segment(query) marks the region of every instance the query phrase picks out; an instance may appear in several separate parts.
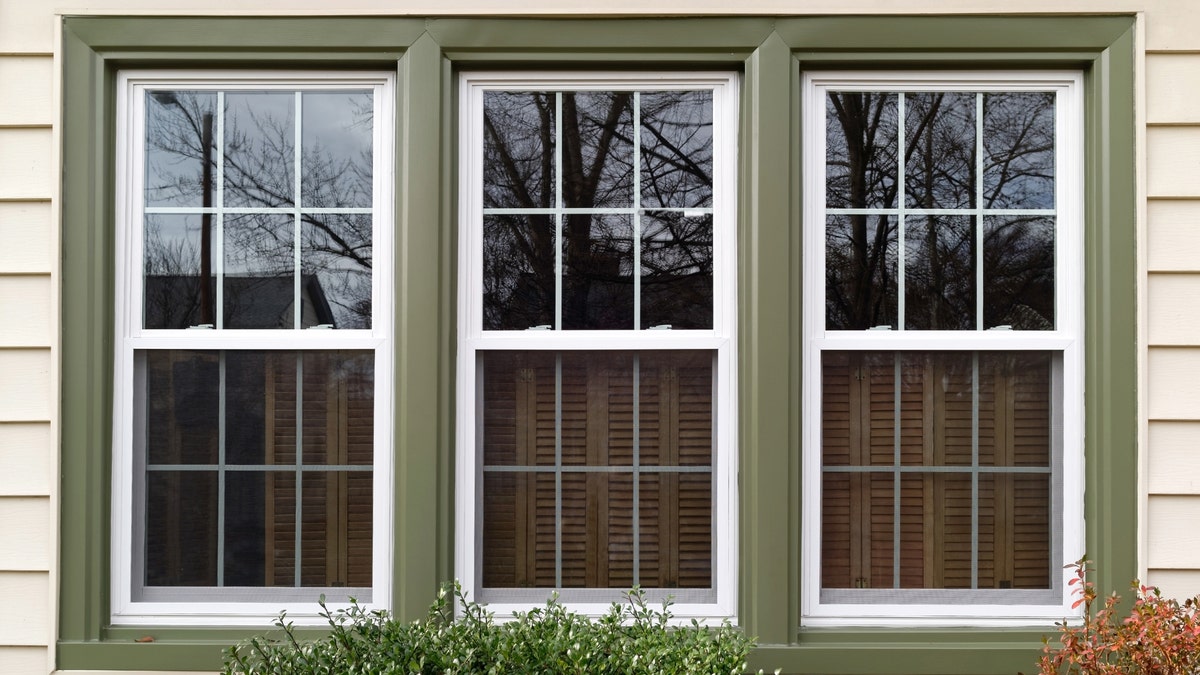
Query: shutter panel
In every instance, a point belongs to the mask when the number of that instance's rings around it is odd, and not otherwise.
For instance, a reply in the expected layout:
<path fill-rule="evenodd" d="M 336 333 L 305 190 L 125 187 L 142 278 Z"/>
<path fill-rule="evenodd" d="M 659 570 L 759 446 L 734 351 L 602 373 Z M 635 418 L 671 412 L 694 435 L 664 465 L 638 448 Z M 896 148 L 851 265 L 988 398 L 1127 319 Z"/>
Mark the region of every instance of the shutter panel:
<path fill-rule="evenodd" d="M 373 471 L 312 471 L 304 473 L 300 497 L 302 504 L 300 572 L 302 586 L 370 587 L 372 562 Z M 303 352 L 302 356 L 302 447 L 304 464 L 369 466 L 373 463 L 374 399 L 373 357 L 368 354 L 340 352 Z M 265 585 L 292 586 L 295 582 L 295 531 L 296 479 L 293 471 L 266 472 L 265 535 Z M 295 463 L 297 386 L 296 352 L 268 353 L 266 371 L 266 463 L 286 467 Z"/>
<path fill-rule="evenodd" d="M 484 454 L 483 585 L 493 587 L 554 587 L 556 555 L 561 557 L 561 587 L 627 588 L 635 584 L 634 385 L 635 354 L 627 352 L 593 352 L 537 353 L 490 352 L 485 354 L 482 409 Z M 638 549 L 638 584 L 649 587 L 710 586 L 712 551 L 712 387 L 711 352 L 647 353 L 638 357 L 638 454 L 640 466 L 699 466 L 709 470 L 692 473 L 642 471 L 637 489 L 636 525 Z M 556 542 L 555 454 L 554 449 L 556 397 L 559 401 L 562 463 L 560 501 L 561 541 Z M 544 471 L 505 471 L 507 466 L 544 467 Z M 587 471 L 591 468 L 627 468 L 622 471 Z M 556 377 L 556 357 L 562 375 Z"/>
<path fill-rule="evenodd" d="M 980 354 L 976 406 L 973 357 L 968 353 L 903 353 L 898 361 L 892 352 L 828 352 L 822 353 L 822 463 L 827 468 L 822 477 L 822 586 L 826 588 L 972 588 L 972 547 L 977 547 L 976 571 L 979 588 L 1046 588 L 1049 582 L 1049 474 L 979 473 L 976 542 L 972 542 L 972 427 L 978 423 L 978 465 L 1049 467 L 1050 357 L 1045 354 Z M 895 545 L 894 463 L 898 436 L 901 466 L 963 466 L 963 472 L 904 473 L 900 480 L 900 542 Z M 839 466 L 878 467 L 876 472 L 837 472 Z M 893 577 L 893 555 L 901 556 L 898 585 Z"/>

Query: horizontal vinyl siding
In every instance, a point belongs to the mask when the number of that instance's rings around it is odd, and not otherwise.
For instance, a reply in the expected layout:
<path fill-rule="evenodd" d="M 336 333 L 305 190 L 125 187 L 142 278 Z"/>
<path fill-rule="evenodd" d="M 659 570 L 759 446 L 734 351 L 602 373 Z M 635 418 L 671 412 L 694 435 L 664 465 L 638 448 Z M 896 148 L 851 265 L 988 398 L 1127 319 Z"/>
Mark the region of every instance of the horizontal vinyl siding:
<path fill-rule="evenodd" d="M 0 632 L 0 654 L 6 651 L 6 647 L 44 647 L 48 645 L 51 632 L 51 616 L 49 598 L 49 576 L 46 572 L 0 571 L 0 595 L 4 600 L 7 609 Z"/>
<path fill-rule="evenodd" d="M 1194 569 L 1200 557 L 1200 528 L 1196 527 L 1200 520 L 1200 495 L 1175 496 L 1153 495 L 1149 502 L 1149 515 L 1152 526 L 1149 533 L 1150 552 L 1148 562 L 1149 569 Z"/>
<path fill-rule="evenodd" d="M 7 96 L 0 100 L 0 126 L 51 125 L 56 117 L 52 102 L 53 60 L 50 56 L 35 56 L 27 57 L 5 56 L 0 58 L 0 91 L 21 91 L 21 96 Z"/>
<path fill-rule="evenodd" d="M 22 275 L 18 276 L 0 276 L 0 317 L 5 317 L 0 323 L 0 347 L 43 347 L 51 345 L 51 277 L 47 275 Z"/>
<path fill-rule="evenodd" d="M 0 200 L 40 200 L 49 198 L 54 193 L 52 135 L 50 128 L 0 128 Z"/>
<path fill-rule="evenodd" d="M 49 663 L 49 648 L 40 646 L 28 647 L 19 647 L 11 646 L 0 649 L 0 672 L 14 674 L 48 673 Z"/>
<path fill-rule="evenodd" d="M 0 422 L 10 421 L 21 422 L 50 420 L 55 405 L 51 398 L 51 353 L 49 349 L 0 349 L 0 373 L 5 374 L 0 380 Z"/>
<path fill-rule="evenodd" d="M 1200 593 L 1200 570 L 1190 569 L 1186 570 L 1164 569 L 1157 569 L 1151 568 L 1148 572 L 1146 583 L 1159 587 L 1163 594 L 1170 597 L 1180 598 L 1193 597 Z"/>
<path fill-rule="evenodd" d="M 1200 64 L 1200 53 L 1171 53 L 1159 51 L 1146 56 L 1147 186 L 1146 277 L 1147 363 L 1147 446 L 1145 452 L 1146 519 L 1146 557 L 1147 581 L 1175 598 L 1200 593 L 1200 534 L 1194 525 L 1200 521 L 1200 408 L 1200 198 L 1200 98 L 1193 84 Z M 1200 43 L 1195 31 L 1200 25 L 1194 11 L 1179 12 L 1156 28 L 1154 48 L 1195 52 Z"/>
<path fill-rule="evenodd" d="M 1200 151 L 1200 126 L 1149 126 L 1146 133 L 1148 197 L 1153 198 L 1159 197 L 1200 197 Z"/>
<path fill-rule="evenodd" d="M 0 497 L 0 541 L 21 543 L 21 547 L 9 546 L 0 547 L 0 570 L 49 572 L 50 567 L 52 530 L 46 526 L 51 522 L 51 505 L 48 497 Z"/>
<path fill-rule="evenodd" d="M 0 496 L 45 496 L 51 494 L 51 484 L 55 472 L 53 458 L 56 449 L 52 445 L 50 424 L 46 422 L 26 423 L 0 423 L 0 468 Z M 51 522 L 45 522 L 44 527 L 51 530 Z"/>
<path fill-rule="evenodd" d="M 1150 200 L 1147 211 L 1147 266 L 1153 272 L 1189 271 L 1200 272 L 1200 199 L 1181 200 Z"/>

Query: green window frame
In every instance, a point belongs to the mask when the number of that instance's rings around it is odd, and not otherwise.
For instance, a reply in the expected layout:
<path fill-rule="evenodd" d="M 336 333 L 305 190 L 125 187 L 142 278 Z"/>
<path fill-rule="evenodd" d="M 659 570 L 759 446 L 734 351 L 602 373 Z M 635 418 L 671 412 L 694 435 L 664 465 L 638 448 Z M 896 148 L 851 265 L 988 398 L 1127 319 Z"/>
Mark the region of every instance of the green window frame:
<path fill-rule="evenodd" d="M 1051 628 L 971 629 L 800 628 L 800 298 L 800 71 L 827 68 L 1073 68 L 1085 73 L 1085 434 L 1087 551 L 1099 566 L 1099 586 L 1114 589 L 1136 574 L 1136 185 L 1134 99 L 1135 25 L 1133 16 L 731 17 L 642 19 L 64 17 L 62 29 L 63 125 L 61 329 L 61 507 L 57 667 L 64 669 L 215 669 L 223 647 L 249 632 L 233 628 L 155 628 L 153 643 L 133 643 L 148 631 L 108 625 L 114 262 L 114 101 L 118 69 L 211 67 L 381 69 L 396 70 L 395 375 L 394 409 L 395 537 L 392 610 L 406 620 L 423 614 L 438 584 L 453 575 L 453 481 L 455 237 L 455 69 L 534 68 L 561 64 L 580 69 L 705 67 L 742 70 L 738 253 L 740 535 L 738 623 L 760 640 L 750 666 L 823 673 L 1010 672 L 1030 667 Z"/>

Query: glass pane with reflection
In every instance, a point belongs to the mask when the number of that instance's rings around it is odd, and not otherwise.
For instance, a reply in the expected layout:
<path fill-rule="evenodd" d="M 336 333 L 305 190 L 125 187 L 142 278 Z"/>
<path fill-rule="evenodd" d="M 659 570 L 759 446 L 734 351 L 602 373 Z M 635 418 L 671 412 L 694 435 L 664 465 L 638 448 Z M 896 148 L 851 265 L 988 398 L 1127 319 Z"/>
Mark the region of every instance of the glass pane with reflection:
<path fill-rule="evenodd" d="M 489 330 L 525 330 L 537 326 L 553 327 L 555 318 L 557 275 L 557 247 L 554 217 L 547 215 L 493 215 L 483 217 L 483 326 Z"/>
<path fill-rule="evenodd" d="M 487 91 L 483 97 L 484 151 L 483 186 L 484 208 L 553 208 L 556 204 L 555 163 L 554 158 L 556 139 L 555 135 L 556 97 L 552 92 L 507 92 Z"/>
<path fill-rule="evenodd" d="M 223 201 L 225 207 L 284 207 L 292 205 L 294 199 L 295 137 L 296 94 L 290 92 L 230 92 L 225 95 Z"/>
<path fill-rule="evenodd" d="M 267 214 L 230 214 L 225 217 L 224 236 L 223 314 L 225 329 L 248 329 L 292 328 L 295 324 L 295 230 L 293 217 L 289 215 Z"/>
<path fill-rule="evenodd" d="M 148 329 L 179 329 L 202 324 L 215 325 L 215 281 L 213 216 L 209 214 L 161 214 L 146 216 L 143 243 L 143 326 Z"/>
<path fill-rule="evenodd" d="M 641 219 L 641 328 L 670 325 L 674 329 L 708 329 L 712 327 L 713 313 L 713 228 L 711 215 L 691 216 L 679 211 L 645 212 Z"/>
<path fill-rule="evenodd" d="M 634 328 L 634 286 L 633 229 L 630 216 L 570 214 L 564 227 L 562 329 L 618 330 Z"/>
<path fill-rule="evenodd" d="M 826 205 L 831 208 L 893 208 L 896 204 L 898 166 L 897 115 L 897 95 L 893 93 L 857 92 L 829 92 L 826 104 Z"/>
<path fill-rule="evenodd" d="M 1008 326 L 1016 330 L 1053 330 L 1055 326 L 1055 219 L 1048 217 L 1026 216 L 984 216 L 983 272 L 984 286 L 984 328 Z"/>
<path fill-rule="evenodd" d="M 984 172 L 983 181 L 985 208 L 1026 209 L 1055 209 L 1055 94 L 1051 92 L 1000 92 L 984 94 Z"/>
<path fill-rule="evenodd" d="M 684 91 L 680 92 L 644 92 L 640 94 L 640 161 L 641 205 L 646 208 L 665 207 L 682 208 L 711 207 L 712 200 L 713 147 L 712 143 L 713 105 L 711 91 Z"/>
<path fill-rule="evenodd" d="M 905 311 L 903 319 L 904 328 L 911 330 L 972 330 L 976 328 L 976 239 L 975 218 L 970 216 L 925 216 L 909 215 L 904 220 L 905 252 Z"/>
<path fill-rule="evenodd" d="M 898 319 L 898 234 L 896 218 L 890 215 L 829 215 L 826 220 L 826 328 L 830 330 L 863 330 L 883 326 L 897 329 Z"/>
<path fill-rule="evenodd" d="M 146 123 L 145 205 L 151 207 L 193 207 L 212 206 L 215 202 L 215 115 L 217 96 L 215 92 L 168 90 L 151 90 L 146 93 Z"/>
<path fill-rule="evenodd" d="M 372 214 L 303 214 L 301 226 L 301 328 L 321 325 L 344 329 L 366 329 L 372 327 Z"/>
<path fill-rule="evenodd" d="M 905 94 L 906 130 L 906 205 L 910 208 L 973 208 L 976 200 L 976 93 L 934 92 Z"/>
<path fill-rule="evenodd" d="M 301 204 L 307 208 L 370 208 L 372 204 L 372 152 L 374 113 L 372 93 L 368 91 L 302 92 L 301 171 Z"/>

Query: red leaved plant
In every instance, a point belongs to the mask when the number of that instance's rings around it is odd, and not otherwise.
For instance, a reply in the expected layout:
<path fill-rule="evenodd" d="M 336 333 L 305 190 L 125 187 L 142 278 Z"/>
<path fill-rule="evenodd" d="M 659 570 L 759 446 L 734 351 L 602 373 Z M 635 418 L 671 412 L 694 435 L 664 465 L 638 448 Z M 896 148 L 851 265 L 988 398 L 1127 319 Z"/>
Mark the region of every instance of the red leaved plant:
<path fill-rule="evenodd" d="M 1042 675 L 1200 675 L 1200 596 L 1182 602 L 1162 596 L 1158 588 L 1132 583 L 1136 595 L 1128 616 L 1120 617 L 1120 598 L 1115 592 L 1104 598 L 1103 605 L 1097 608 L 1098 594 L 1094 584 L 1086 578 L 1090 561 L 1081 560 L 1072 565 L 1076 574 L 1069 582 L 1075 599 L 1072 608 L 1084 607 L 1082 625 L 1060 624 L 1059 646 L 1052 646 L 1048 638 L 1038 665 Z"/>

